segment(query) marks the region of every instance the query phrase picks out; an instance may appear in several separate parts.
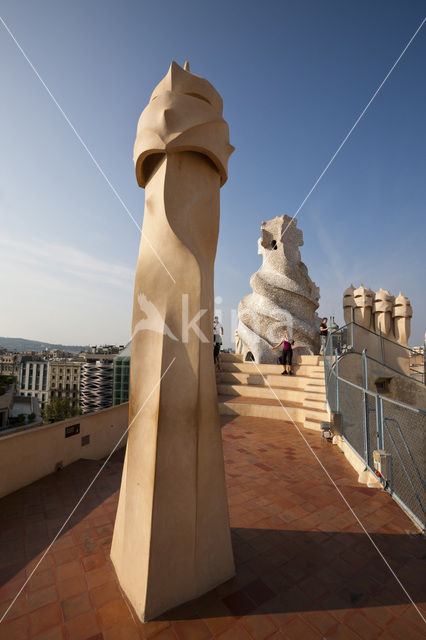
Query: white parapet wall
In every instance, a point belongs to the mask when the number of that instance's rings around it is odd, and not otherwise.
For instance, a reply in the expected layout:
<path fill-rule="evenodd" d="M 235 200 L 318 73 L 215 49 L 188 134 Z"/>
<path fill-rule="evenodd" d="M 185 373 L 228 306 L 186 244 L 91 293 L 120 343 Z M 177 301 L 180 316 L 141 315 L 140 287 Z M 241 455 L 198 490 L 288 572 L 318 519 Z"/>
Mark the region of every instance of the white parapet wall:
<path fill-rule="evenodd" d="M 0 434 L 0 467 L 2 472 L 0 479 L 0 497 L 7 495 L 55 471 L 59 465 L 64 467 L 82 458 L 96 460 L 101 459 L 109 455 L 119 441 L 118 449 L 126 445 L 129 406 L 127 402 L 101 411 L 75 417 L 51 424 L 25 429 L 17 429 Z"/>
<path fill-rule="evenodd" d="M 347 460 L 358 474 L 358 483 L 367 485 L 370 488 L 377 488 L 381 490 L 382 486 L 379 480 L 366 466 L 364 462 L 340 435 L 334 435 L 332 442 L 341 450 Z"/>

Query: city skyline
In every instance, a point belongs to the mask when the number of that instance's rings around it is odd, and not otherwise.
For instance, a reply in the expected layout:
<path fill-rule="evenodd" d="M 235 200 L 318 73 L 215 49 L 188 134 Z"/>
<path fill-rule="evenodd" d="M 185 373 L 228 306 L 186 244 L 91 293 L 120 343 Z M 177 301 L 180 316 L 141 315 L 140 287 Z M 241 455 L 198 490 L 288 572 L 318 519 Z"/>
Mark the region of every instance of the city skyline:
<path fill-rule="evenodd" d="M 2 17 L 139 225 L 142 221 L 143 191 L 137 187 L 132 162 L 132 149 L 138 116 L 173 58 L 181 65 L 188 58 L 193 72 L 208 77 L 221 93 L 235 151 L 231 157 L 229 179 L 221 194 L 221 226 L 216 264 L 216 295 L 221 297 L 226 346 L 231 344 L 231 312 L 250 290 L 249 277 L 261 266 L 256 247 L 262 221 L 286 213 L 292 216 L 423 19 L 421 2 L 360 4 L 355 7 L 332 2 L 271 5 L 218 3 L 214 11 L 190 1 L 178 8 L 171 1 L 155 7 L 131 2 L 124 9 L 112 2 L 67 4 L 46 2 L 35 8 L 31 3 L 5 2 Z M 140 233 L 8 33 L 2 25 L 3 85 L 7 88 L 0 110 L 6 127 L 2 151 L 3 171 L 0 193 L 3 300 L 0 317 L 2 335 L 70 344 L 112 343 L 125 344 L 130 337 L 131 301 Z M 342 293 L 350 283 L 402 292 L 410 298 L 414 312 L 410 345 L 423 343 L 426 311 L 422 274 L 426 263 L 423 248 L 425 187 L 423 176 L 426 136 L 423 120 L 426 92 L 420 81 L 426 44 L 423 28 L 328 171 L 297 216 L 306 241 L 300 253 L 321 293 L 319 313 L 342 321 Z M 172 18 L 164 25 L 160 15 L 166 8 Z M 160 24 L 162 37 L 158 41 L 154 28 Z"/>

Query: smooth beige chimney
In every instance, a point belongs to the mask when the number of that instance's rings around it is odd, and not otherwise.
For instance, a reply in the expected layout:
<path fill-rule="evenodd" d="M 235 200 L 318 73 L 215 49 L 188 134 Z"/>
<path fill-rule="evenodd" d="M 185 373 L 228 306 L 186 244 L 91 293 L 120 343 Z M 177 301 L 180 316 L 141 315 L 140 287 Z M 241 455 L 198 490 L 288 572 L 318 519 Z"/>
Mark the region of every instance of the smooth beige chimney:
<path fill-rule="evenodd" d="M 411 320 L 413 313 L 409 299 L 400 292 L 398 296 L 396 297 L 392 311 L 392 315 L 394 324 L 394 329 L 395 339 L 402 345 L 407 346 L 411 331 Z"/>
<path fill-rule="evenodd" d="M 389 339 L 394 339 L 392 316 L 392 310 L 395 298 L 386 290 L 380 288 L 374 295 L 373 309 L 374 323 L 374 329 L 376 333 L 382 332 L 380 334 Z"/>
<path fill-rule="evenodd" d="M 222 99 L 210 83 L 173 62 L 167 74 L 154 91 L 139 121 L 134 151 L 137 182 L 145 189 L 145 212 L 135 280 L 132 333 L 129 434 L 111 553 L 111 557 L 122 588 L 141 620 L 146 621 L 181 603 L 198 597 L 235 574 L 230 533 L 222 445 L 213 359 L 212 331 L 214 287 L 214 266 L 220 218 L 220 188 L 227 179 L 227 161 L 234 148 L 230 145 L 228 126 L 222 117 Z"/>
<path fill-rule="evenodd" d="M 354 321 L 365 328 L 370 329 L 372 318 L 372 310 L 374 293 L 372 290 L 365 287 L 362 283 L 361 286 L 353 291 L 354 309 Z"/>

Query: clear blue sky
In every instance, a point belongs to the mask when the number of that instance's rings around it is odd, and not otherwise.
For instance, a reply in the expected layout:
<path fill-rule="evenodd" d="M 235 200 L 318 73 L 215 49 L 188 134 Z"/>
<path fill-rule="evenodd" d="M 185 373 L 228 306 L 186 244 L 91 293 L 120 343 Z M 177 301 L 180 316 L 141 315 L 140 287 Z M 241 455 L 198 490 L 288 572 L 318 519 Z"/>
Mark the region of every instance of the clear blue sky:
<path fill-rule="evenodd" d="M 142 222 L 144 193 L 135 182 L 132 153 L 137 121 L 155 85 L 164 76 L 172 59 L 191 62 L 191 71 L 207 78 L 221 93 L 235 151 L 230 160 L 229 181 L 222 190 L 221 225 L 216 266 L 215 293 L 223 298 L 224 326 L 229 340 L 231 310 L 249 290 L 249 277 L 261 265 L 256 246 L 261 221 L 286 213 L 292 216 L 426 13 L 426 2 L 414 1 L 215 1 L 37 1 L 2 0 L 2 16 L 135 217 Z M 0 263 L 2 282 L 0 308 L 0 335 L 67 343 L 126 343 L 130 333 L 133 280 L 140 234 L 99 173 L 5 29 L 0 25 L 1 88 Z M 411 299 L 414 311 L 411 345 L 422 343 L 426 325 L 425 266 L 426 140 L 425 25 L 335 161 L 297 217 L 304 234 L 302 257 L 321 292 L 320 313 L 341 320 L 341 293 L 351 282 L 403 293 Z"/>

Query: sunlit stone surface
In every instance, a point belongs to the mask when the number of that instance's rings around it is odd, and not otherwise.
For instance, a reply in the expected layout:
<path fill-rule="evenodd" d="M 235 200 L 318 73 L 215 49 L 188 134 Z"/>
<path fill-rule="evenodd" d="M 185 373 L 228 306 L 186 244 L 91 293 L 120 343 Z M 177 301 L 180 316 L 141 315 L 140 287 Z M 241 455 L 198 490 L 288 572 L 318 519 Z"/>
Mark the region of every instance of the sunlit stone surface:
<path fill-rule="evenodd" d="M 219 192 L 227 177 L 227 160 L 233 149 L 229 142 L 228 126 L 222 117 L 222 99 L 211 84 L 173 62 L 167 74 L 154 91 L 139 120 L 134 157 L 138 184 L 145 188 L 145 213 L 135 281 L 131 362 L 129 434 L 111 555 L 121 586 L 141 620 L 151 619 L 174 606 L 198 596 L 234 575 L 234 565 L 231 545 L 212 345 L 213 272 L 219 226 Z M 169 272 L 161 264 L 156 254 L 161 258 Z"/>

